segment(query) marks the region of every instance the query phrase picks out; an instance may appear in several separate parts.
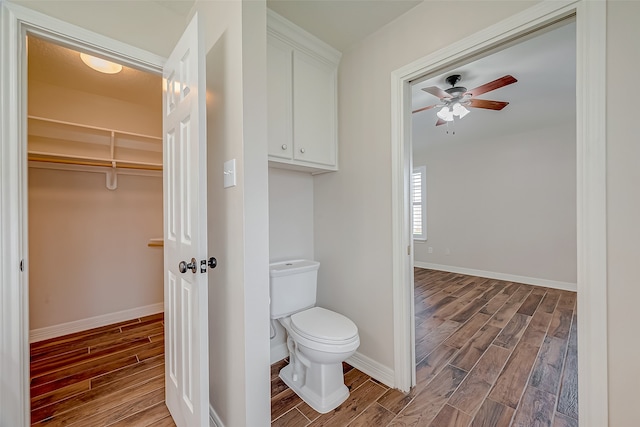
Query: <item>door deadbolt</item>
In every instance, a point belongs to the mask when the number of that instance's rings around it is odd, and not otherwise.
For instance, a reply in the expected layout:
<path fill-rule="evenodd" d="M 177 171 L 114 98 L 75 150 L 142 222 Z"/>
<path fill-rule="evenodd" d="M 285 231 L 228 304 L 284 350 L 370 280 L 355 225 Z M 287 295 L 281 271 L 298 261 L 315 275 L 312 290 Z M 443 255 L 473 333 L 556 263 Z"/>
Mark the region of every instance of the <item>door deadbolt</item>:
<path fill-rule="evenodd" d="M 179 264 L 179 271 L 182 273 L 186 273 L 188 269 L 195 273 L 197 272 L 197 262 L 195 258 L 192 258 L 190 263 L 187 264 L 186 261 L 181 261 Z"/>

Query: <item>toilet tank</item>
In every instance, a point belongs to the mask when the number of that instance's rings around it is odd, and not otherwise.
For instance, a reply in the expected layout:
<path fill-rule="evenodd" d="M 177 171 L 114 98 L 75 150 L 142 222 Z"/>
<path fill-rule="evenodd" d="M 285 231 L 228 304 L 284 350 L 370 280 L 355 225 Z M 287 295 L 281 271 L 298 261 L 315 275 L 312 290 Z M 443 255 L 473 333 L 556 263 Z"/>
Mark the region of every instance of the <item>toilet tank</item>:
<path fill-rule="evenodd" d="M 271 318 L 276 319 L 281 318 L 314 306 L 316 301 L 317 274 L 319 266 L 319 262 L 308 260 L 292 260 L 270 264 L 270 306 Z"/>

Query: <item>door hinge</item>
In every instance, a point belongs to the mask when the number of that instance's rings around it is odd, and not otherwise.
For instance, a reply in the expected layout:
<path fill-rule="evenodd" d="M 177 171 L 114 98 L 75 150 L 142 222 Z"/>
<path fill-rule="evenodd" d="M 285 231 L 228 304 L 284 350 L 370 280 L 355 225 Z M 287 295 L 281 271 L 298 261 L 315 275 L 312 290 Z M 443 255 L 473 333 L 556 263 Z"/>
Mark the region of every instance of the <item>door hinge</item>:
<path fill-rule="evenodd" d="M 411 247 L 409 244 L 407 247 L 407 253 L 410 257 L 411 253 Z"/>
<path fill-rule="evenodd" d="M 23 258 L 20 262 L 20 266 L 19 267 L 21 272 L 25 271 L 24 270 L 24 260 Z"/>

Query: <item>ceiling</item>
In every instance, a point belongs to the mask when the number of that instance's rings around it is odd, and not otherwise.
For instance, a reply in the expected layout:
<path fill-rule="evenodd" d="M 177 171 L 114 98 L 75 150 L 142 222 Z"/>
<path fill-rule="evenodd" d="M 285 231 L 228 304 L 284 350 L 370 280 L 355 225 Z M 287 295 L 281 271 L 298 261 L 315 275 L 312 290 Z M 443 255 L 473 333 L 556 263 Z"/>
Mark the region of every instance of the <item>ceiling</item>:
<path fill-rule="evenodd" d="M 470 113 L 462 119 L 456 118 L 452 124 L 435 127 L 437 108 L 413 114 L 413 147 L 417 149 L 426 144 L 436 144 L 463 138 L 487 138 L 499 132 L 503 135 L 575 120 L 576 109 L 575 96 L 576 54 L 575 21 L 569 21 L 561 26 L 534 35 L 525 40 L 484 57 L 427 78 L 412 86 L 412 110 L 438 103 L 440 99 L 420 89 L 429 86 L 437 86 L 443 89 L 449 88 L 444 79 L 451 74 L 460 74 L 463 78 L 457 85 L 471 89 L 509 74 L 515 77 L 518 82 L 481 95 L 476 98 L 510 102 L 502 111 L 469 108 Z"/>
<path fill-rule="evenodd" d="M 81 61 L 79 52 L 49 42 L 33 36 L 28 37 L 28 78 L 30 82 L 37 81 L 74 90 L 91 93 L 140 105 L 148 106 L 151 101 L 155 105 L 161 102 L 162 80 L 161 76 L 123 66 L 122 72 L 111 75 L 98 72 L 88 67 Z"/>
<path fill-rule="evenodd" d="M 422 0 L 267 0 L 267 7 L 309 32 L 341 52 L 345 52 L 362 40 L 409 10 L 422 2 Z"/>

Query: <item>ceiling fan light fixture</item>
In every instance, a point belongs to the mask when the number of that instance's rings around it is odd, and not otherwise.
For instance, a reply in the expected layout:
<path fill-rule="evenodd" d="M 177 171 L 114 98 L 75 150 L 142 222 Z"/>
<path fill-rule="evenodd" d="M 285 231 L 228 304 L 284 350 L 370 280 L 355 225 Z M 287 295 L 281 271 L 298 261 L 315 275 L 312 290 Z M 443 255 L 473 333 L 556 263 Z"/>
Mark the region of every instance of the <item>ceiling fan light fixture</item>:
<path fill-rule="evenodd" d="M 455 103 L 452 110 L 453 114 L 461 118 L 465 117 L 470 111 L 462 105 L 459 103 Z"/>
<path fill-rule="evenodd" d="M 107 74 L 115 74 L 119 73 L 122 69 L 122 65 L 105 60 L 101 58 L 95 57 L 84 53 L 80 53 L 80 57 L 83 62 L 88 66 L 93 69 L 99 72 Z"/>
<path fill-rule="evenodd" d="M 453 116 L 454 114 L 450 109 L 448 106 L 444 106 L 436 115 L 441 119 L 448 122 L 454 120 Z"/>

